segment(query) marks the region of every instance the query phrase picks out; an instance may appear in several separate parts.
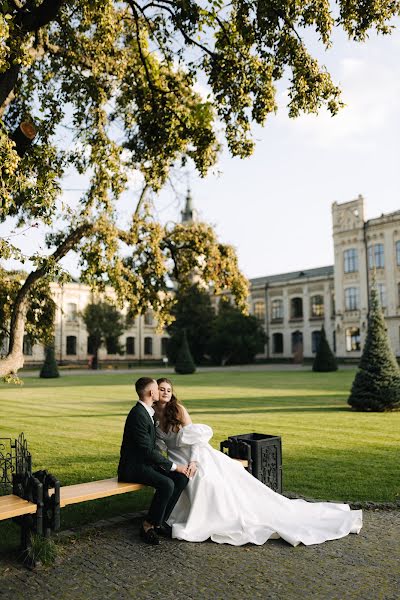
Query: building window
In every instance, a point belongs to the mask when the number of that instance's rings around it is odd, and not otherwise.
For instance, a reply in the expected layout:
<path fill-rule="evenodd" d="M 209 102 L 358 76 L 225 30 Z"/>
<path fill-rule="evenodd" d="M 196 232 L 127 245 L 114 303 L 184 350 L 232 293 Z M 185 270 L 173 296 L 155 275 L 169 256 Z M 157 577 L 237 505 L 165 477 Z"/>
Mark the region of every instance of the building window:
<path fill-rule="evenodd" d="M 161 340 L 161 352 L 162 356 L 166 356 L 168 347 L 169 338 L 163 337 Z"/>
<path fill-rule="evenodd" d="M 291 334 L 292 347 L 292 353 L 295 353 L 302 349 L 303 339 L 303 335 L 301 331 L 296 331 Z"/>
<path fill-rule="evenodd" d="M 400 266 L 400 241 L 397 241 L 395 245 L 396 249 L 396 262 L 397 266 Z"/>
<path fill-rule="evenodd" d="M 400 308 L 400 283 L 397 284 L 398 300 L 398 305 Z"/>
<path fill-rule="evenodd" d="M 153 341 L 151 337 L 145 337 L 144 340 L 144 354 L 147 355 L 152 355 L 153 353 Z"/>
<path fill-rule="evenodd" d="M 254 303 L 254 315 L 259 321 L 264 322 L 265 320 L 265 306 L 264 302 L 260 301 L 258 301 Z"/>
<path fill-rule="evenodd" d="M 376 244 L 368 247 L 368 265 L 369 269 L 378 268 L 384 268 L 384 245 L 380 243 Z"/>
<path fill-rule="evenodd" d="M 271 320 L 274 321 L 282 320 L 283 318 L 283 303 L 282 299 L 275 299 L 272 301 L 271 308 Z"/>
<path fill-rule="evenodd" d="M 77 353 L 77 340 L 76 336 L 67 336 L 66 341 L 66 354 L 69 355 L 76 355 Z"/>
<path fill-rule="evenodd" d="M 6 356 L 8 352 L 9 342 L 9 340 L 8 336 L 5 336 L 0 342 L 0 355 L 2 356 Z"/>
<path fill-rule="evenodd" d="M 345 273 L 356 272 L 358 271 L 358 256 L 357 249 L 353 248 L 349 249 L 344 251 L 344 271 Z"/>
<path fill-rule="evenodd" d="M 321 331 L 317 330 L 319 331 L 313 331 L 312 334 L 312 353 L 316 353 L 318 350 L 318 348 L 320 343 L 321 335 Z"/>
<path fill-rule="evenodd" d="M 299 319 L 303 318 L 303 302 L 301 297 L 296 297 L 291 299 L 291 319 Z"/>
<path fill-rule="evenodd" d="M 127 337 L 126 340 L 126 354 L 130 355 L 134 355 L 135 353 L 135 337 Z"/>
<path fill-rule="evenodd" d="M 27 335 L 24 335 L 23 342 L 23 354 L 28 356 L 32 356 L 32 345 L 31 341 Z"/>
<path fill-rule="evenodd" d="M 336 353 L 336 333 L 334 330 L 333 335 L 333 352 Z"/>
<path fill-rule="evenodd" d="M 69 321 L 78 321 L 77 304 L 75 303 L 68 303 L 67 306 L 67 310 L 66 319 Z"/>
<path fill-rule="evenodd" d="M 92 335 L 89 335 L 87 338 L 87 354 L 90 355 L 94 354 L 94 339 Z"/>
<path fill-rule="evenodd" d="M 107 354 L 109 355 L 113 355 L 117 354 L 119 350 L 119 346 L 117 338 L 113 337 L 106 339 L 106 344 Z"/>
<path fill-rule="evenodd" d="M 387 306 L 386 291 L 386 289 L 385 284 L 381 283 L 378 283 L 377 286 L 378 295 L 381 307 L 384 308 Z"/>
<path fill-rule="evenodd" d="M 359 301 L 359 288 L 354 287 L 350 287 L 345 289 L 345 310 L 350 311 L 359 309 L 360 302 Z"/>
<path fill-rule="evenodd" d="M 278 354 L 283 353 L 283 347 L 284 349 L 283 342 L 283 334 L 281 333 L 274 333 L 273 336 L 273 353 Z"/>
<path fill-rule="evenodd" d="M 144 316 L 144 324 L 148 326 L 152 326 L 153 324 L 153 315 L 152 311 L 146 311 L 145 315 Z"/>
<path fill-rule="evenodd" d="M 322 295 L 318 295 L 311 297 L 311 317 L 318 318 L 322 318 L 324 315 L 324 300 Z"/>
<path fill-rule="evenodd" d="M 345 330 L 346 342 L 346 351 L 350 352 L 351 351 L 358 351 L 361 349 L 360 336 L 360 329 L 355 327 L 352 327 Z"/>

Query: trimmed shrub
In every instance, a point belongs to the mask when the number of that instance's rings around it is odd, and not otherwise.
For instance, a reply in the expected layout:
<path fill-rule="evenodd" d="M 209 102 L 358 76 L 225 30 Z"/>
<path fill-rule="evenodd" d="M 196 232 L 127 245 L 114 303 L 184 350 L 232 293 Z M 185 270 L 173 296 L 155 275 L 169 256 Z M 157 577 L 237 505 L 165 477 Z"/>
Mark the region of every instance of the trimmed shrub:
<path fill-rule="evenodd" d="M 178 353 L 175 366 L 175 372 L 179 374 L 191 374 L 195 372 L 196 368 L 193 358 L 191 354 L 186 334 L 186 330 L 183 330 L 182 341 Z"/>
<path fill-rule="evenodd" d="M 45 347 L 45 360 L 41 369 L 40 374 L 40 378 L 55 378 L 59 377 L 59 373 L 57 363 L 55 357 L 55 352 L 54 345 L 50 345 Z"/>
<path fill-rule="evenodd" d="M 314 360 L 312 370 L 318 372 L 327 372 L 336 371 L 338 368 L 336 359 L 329 345 L 326 335 L 325 330 L 322 324 L 320 339 L 316 354 Z"/>
<path fill-rule="evenodd" d="M 371 304 L 368 319 L 368 327 L 366 339 L 356 376 L 353 382 L 348 403 L 354 410 L 381 412 L 400 408 L 400 370 L 395 357 L 390 346 L 383 314 L 379 303 L 377 291 L 374 283 L 371 292 Z"/>

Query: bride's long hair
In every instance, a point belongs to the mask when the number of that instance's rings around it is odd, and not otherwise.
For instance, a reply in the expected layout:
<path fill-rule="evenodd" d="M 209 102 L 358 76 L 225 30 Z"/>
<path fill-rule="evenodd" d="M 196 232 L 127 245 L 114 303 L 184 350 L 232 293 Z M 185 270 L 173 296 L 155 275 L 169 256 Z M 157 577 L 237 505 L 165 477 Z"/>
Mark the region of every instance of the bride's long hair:
<path fill-rule="evenodd" d="M 183 426 L 183 417 L 182 412 L 181 405 L 174 391 L 173 384 L 171 380 L 164 377 L 157 379 L 157 385 L 159 386 L 164 382 L 170 385 L 172 393 L 171 399 L 166 405 L 164 414 L 165 422 L 164 426 L 167 432 L 171 429 L 176 432 Z"/>

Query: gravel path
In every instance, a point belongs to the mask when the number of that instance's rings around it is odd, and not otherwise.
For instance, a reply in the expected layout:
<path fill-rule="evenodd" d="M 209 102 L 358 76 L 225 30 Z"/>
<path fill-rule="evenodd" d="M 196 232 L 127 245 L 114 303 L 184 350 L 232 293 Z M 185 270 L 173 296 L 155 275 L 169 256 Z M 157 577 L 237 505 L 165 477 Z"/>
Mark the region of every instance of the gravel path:
<path fill-rule="evenodd" d="M 208 542 L 192 543 L 163 539 L 158 547 L 150 547 L 142 543 L 138 536 L 140 518 L 129 516 L 101 522 L 74 535 L 65 531 L 58 542 L 59 554 L 55 565 L 30 571 L 12 562 L 0 562 L 0 598 L 6 600 L 120 600 L 129 599 L 200 600 L 219 599 L 240 600 L 258 598 L 265 600 L 317 599 L 325 600 L 400 600 L 400 510 L 387 511 L 364 511 L 364 526 L 360 534 L 314 546 L 293 548 L 281 540 L 271 540 L 261 547 L 253 546 L 235 547 Z"/>

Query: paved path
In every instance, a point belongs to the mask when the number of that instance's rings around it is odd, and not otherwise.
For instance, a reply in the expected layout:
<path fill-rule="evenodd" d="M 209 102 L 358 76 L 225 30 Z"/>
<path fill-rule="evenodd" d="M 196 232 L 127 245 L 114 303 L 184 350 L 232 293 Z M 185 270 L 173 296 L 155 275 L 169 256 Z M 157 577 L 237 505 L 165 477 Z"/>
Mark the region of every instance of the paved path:
<path fill-rule="evenodd" d="M 304 599 L 327 600 L 400 600 L 400 511 L 364 511 L 364 528 L 360 534 L 314 546 L 293 548 L 281 540 L 272 540 L 261 547 L 253 546 L 235 547 L 208 542 L 202 543 L 190 543 L 163 539 L 158 547 L 150 547 L 142 543 L 137 534 L 139 518 L 131 518 L 111 524 L 104 522 L 97 527 L 81 532 L 78 537 L 66 537 L 59 544 L 59 557 L 55 565 L 32 572 L 13 563 L 0 562 L 0 600 L 149 600 L 153 599 L 174 600 L 243 600 L 247 599 L 280 600 Z"/>

